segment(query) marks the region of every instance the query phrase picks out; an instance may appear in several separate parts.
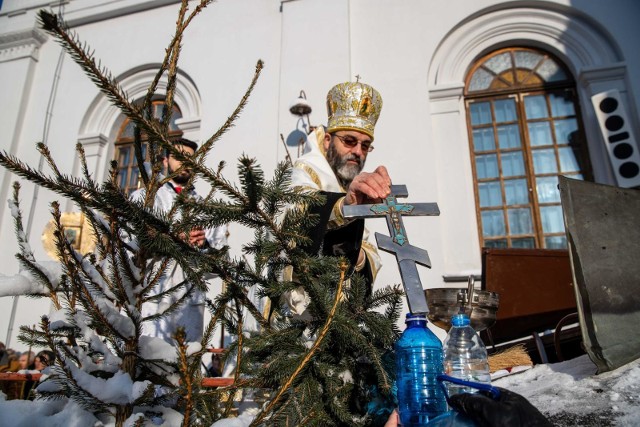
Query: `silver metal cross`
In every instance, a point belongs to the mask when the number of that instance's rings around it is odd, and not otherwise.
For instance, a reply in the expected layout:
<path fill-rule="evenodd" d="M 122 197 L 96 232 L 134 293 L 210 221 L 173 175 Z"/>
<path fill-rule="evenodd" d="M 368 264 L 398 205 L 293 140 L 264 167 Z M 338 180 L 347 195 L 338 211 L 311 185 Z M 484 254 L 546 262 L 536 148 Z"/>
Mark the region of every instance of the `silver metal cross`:
<path fill-rule="evenodd" d="M 440 212 L 437 203 L 427 203 L 401 204 L 397 202 L 397 197 L 408 197 L 406 185 L 392 185 L 390 195 L 385 199 L 384 203 L 367 205 L 344 205 L 343 210 L 344 218 L 372 218 L 385 216 L 391 237 L 375 233 L 376 240 L 379 248 L 385 251 L 396 255 L 397 260 L 410 311 L 414 313 L 429 313 L 425 294 L 417 269 L 416 262 L 431 269 L 430 259 L 426 250 L 413 246 L 409 243 L 401 216 L 438 216 Z"/>

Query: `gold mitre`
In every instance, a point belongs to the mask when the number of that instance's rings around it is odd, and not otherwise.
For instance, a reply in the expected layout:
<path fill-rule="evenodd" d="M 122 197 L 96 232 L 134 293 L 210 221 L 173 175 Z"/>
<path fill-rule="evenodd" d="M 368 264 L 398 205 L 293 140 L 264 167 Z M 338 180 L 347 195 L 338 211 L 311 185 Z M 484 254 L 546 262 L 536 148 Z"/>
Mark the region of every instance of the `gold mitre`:
<path fill-rule="evenodd" d="M 327 101 L 328 121 L 327 132 L 330 133 L 340 130 L 353 130 L 363 132 L 374 140 L 374 128 L 380 114 L 382 107 L 382 98 L 378 91 L 366 84 L 358 82 L 346 82 L 335 85 L 327 94 Z"/>

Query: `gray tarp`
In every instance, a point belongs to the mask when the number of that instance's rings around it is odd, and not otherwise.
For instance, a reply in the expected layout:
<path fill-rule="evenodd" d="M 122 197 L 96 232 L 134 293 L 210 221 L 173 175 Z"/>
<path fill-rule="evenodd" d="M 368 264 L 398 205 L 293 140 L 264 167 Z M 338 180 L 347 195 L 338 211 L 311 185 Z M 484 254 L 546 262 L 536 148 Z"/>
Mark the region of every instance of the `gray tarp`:
<path fill-rule="evenodd" d="M 625 189 L 560 177 L 559 184 L 574 278 L 577 304 L 585 349 L 598 368 L 599 373 L 615 369 L 640 357 L 640 190 Z"/>

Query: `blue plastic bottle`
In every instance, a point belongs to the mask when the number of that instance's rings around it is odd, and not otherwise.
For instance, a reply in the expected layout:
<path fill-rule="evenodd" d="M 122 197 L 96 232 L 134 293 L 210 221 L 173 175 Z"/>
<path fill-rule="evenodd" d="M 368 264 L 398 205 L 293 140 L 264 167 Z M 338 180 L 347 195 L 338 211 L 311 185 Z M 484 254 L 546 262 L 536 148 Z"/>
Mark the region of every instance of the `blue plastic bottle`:
<path fill-rule="evenodd" d="M 419 427 L 426 426 L 428 422 L 437 416 L 447 411 L 447 404 L 442 390 L 439 386 L 436 377 L 443 372 L 442 345 L 434 333 L 427 328 L 427 319 L 424 313 L 408 313 L 406 317 L 406 328 L 399 340 L 395 343 L 396 363 L 396 379 L 398 403 L 401 425 L 405 427 Z"/>
<path fill-rule="evenodd" d="M 488 362 L 487 352 L 483 342 L 475 331 L 470 325 L 470 318 L 465 314 L 453 315 L 451 322 L 452 326 L 447 335 L 443 343 L 444 361 L 444 370 L 447 375 L 469 381 L 484 383 L 490 384 L 491 380 Z M 473 388 L 448 384 L 449 396 L 462 392 L 474 393 L 478 391 Z"/>

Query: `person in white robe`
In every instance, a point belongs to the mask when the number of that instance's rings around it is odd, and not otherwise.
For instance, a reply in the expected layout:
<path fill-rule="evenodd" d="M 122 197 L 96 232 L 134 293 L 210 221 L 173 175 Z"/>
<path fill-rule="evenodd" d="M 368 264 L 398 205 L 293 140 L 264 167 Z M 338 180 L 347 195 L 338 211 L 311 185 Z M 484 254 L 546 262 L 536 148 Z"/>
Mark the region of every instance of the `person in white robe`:
<path fill-rule="evenodd" d="M 319 214 L 319 224 L 310 232 L 313 243 L 308 249 L 310 253 L 345 257 L 351 262 L 349 273 L 358 272 L 364 276 L 371 289 L 381 263 L 376 247 L 368 241 L 368 232 L 364 226 L 364 219 L 345 220 L 342 209 L 345 204 L 362 204 L 379 203 L 390 194 L 391 180 L 385 167 L 380 165 L 372 172 L 362 172 L 368 153 L 373 151 L 374 129 L 382 107 L 382 97 L 373 87 L 359 82 L 348 82 L 335 85 L 327 94 L 328 122 L 327 128 L 317 127 L 307 137 L 304 154 L 294 162 L 292 174 L 292 187 L 312 191 L 319 191 L 327 198 L 324 206 L 311 209 L 311 213 Z M 303 315 L 308 305 L 308 295 L 300 288 L 285 295 L 285 301 L 293 315 Z M 284 275 L 287 280 L 291 279 L 293 272 L 289 268 Z"/>
<path fill-rule="evenodd" d="M 179 309 L 168 315 L 157 319 L 143 322 L 142 335 L 161 338 L 169 343 L 173 343 L 172 337 L 180 326 L 185 327 L 186 341 L 200 341 L 203 336 L 205 292 L 197 288 Z M 189 197 L 200 198 L 193 186 L 185 187 L 191 179 L 191 170 L 183 169 L 178 175 L 158 189 L 154 202 L 154 208 L 166 213 L 171 210 L 179 193 L 188 192 Z M 192 230 L 184 239 L 197 248 L 204 249 L 209 248 L 220 249 L 227 245 L 228 227 L 225 225 L 214 228 Z M 177 286 L 186 280 L 185 274 L 180 266 L 175 262 L 171 262 L 165 275 L 153 289 L 150 295 L 156 295 Z M 182 297 L 187 290 L 184 289 L 178 292 L 164 296 L 160 301 L 146 302 L 142 305 L 141 315 L 145 317 L 164 312 Z M 182 138 L 173 143 L 188 155 L 193 155 L 198 145 L 190 140 Z M 173 173 L 179 169 L 182 163 L 168 152 L 164 162 L 169 173 Z M 142 188 L 132 193 L 130 197 L 135 200 L 143 200 L 147 191 Z M 216 276 L 212 274 L 206 279 L 211 279 Z"/>

